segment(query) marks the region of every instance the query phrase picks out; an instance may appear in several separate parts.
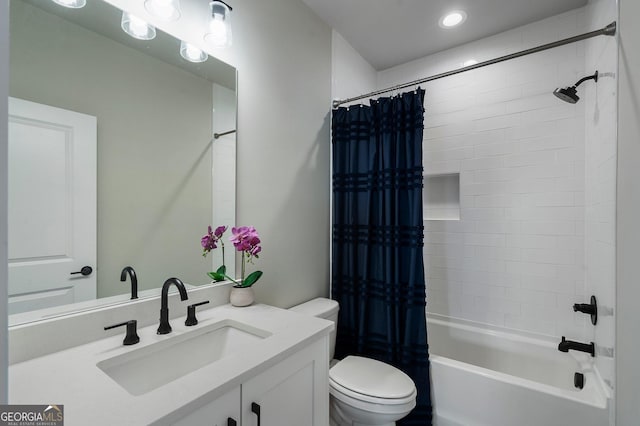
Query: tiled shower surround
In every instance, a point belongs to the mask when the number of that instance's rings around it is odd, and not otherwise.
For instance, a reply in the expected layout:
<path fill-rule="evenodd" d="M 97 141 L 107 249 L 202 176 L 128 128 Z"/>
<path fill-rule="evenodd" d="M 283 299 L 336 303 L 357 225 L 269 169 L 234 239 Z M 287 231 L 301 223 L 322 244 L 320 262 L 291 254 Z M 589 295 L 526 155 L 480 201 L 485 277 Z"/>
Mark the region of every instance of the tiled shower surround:
<path fill-rule="evenodd" d="M 589 302 L 585 283 L 585 130 L 586 86 L 594 83 L 590 80 L 579 87 L 578 94 L 584 99 L 572 106 L 551 95 L 555 88 L 573 85 L 577 80 L 596 71 L 585 66 L 586 42 L 579 42 L 427 83 L 425 101 L 424 163 L 426 175 L 459 174 L 459 220 L 425 220 L 425 265 L 427 277 L 427 310 L 432 313 L 520 330 L 581 340 L 592 334 L 586 315 L 573 313 L 572 304 Z M 402 65 L 379 73 L 378 87 L 385 87 L 460 67 L 469 59 L 482 61 L 592 30 L 588 7 L 563 14 Z"/>
<path fill-rule="evenodd" d="M 597 327 L 588 326 L 585 341 L 595 341 L 598 353 L 595 362 L 601 375 L 607 384 L 612 388 L 615 376 L 614 363 L 615 342 L 616 252 L 616 183 L 617 161 L 617 64 L 618 46 L 614 37 L 598 38 L 587 41 L 585 56 L 587 70 L 599 70 L 600 76 L 597 85 L 590 85 L 585 92 L 585 146 L 586 150 L 585 221 L 586 274 L 585 283 L 587 294 L 597 294 L 599 314 Z M 586 15 L 589 28 L 597 28 L 617 20 L 617 3 L 612 0 L 593 0 L 586 9 Z"/>

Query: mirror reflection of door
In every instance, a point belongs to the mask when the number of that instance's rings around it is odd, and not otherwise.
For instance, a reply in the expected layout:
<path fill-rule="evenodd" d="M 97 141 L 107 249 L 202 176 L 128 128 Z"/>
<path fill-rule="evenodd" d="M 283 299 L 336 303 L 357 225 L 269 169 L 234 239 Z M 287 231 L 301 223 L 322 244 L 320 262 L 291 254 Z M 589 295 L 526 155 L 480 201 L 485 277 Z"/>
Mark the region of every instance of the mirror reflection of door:
<path fill-rule="evenodd" d="M 9 281 L 9 313 L 12 314 L 93 299 L 96 295 L 96 117 L 15 98 L 9 98 L 9 212 Z"/>

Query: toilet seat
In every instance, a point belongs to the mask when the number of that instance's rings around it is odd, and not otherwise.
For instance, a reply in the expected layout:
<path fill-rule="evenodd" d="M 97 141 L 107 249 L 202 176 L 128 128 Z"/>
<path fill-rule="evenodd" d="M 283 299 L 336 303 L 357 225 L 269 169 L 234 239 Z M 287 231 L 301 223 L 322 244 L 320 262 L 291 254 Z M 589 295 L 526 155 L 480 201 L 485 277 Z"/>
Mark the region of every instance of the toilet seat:
<path fill-rule="evenodd" d="M 353 400 L 364 403 L 383 405 L 399 405 L 414 404 L 417 393 L 414 383 L 406 374 L 391 365 L 372 359 L 355 356 L 349 356 L 333 366 L 329 371 L 330 393 L 335 397 L 346 402 Z"/>

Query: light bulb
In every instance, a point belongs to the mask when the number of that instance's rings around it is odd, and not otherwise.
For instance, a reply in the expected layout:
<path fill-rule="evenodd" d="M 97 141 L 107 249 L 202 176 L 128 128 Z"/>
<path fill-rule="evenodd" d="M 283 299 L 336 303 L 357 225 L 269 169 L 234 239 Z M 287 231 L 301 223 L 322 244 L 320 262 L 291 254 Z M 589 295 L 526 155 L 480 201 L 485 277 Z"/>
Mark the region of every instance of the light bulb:
<path fill-rule="evenodd" d="M 231 45 L 231 41 L 232 36 L 230 22 L 230 8 L 223 2 L 214 0 L 210 2 L 211 18 L 209 24 L 209 31 L 205 36 L 205 40 L 211 45 L 215 47 L 227 47 Z"/>
<path fill-rule="evenodd" d="M 137 39 L 144 40 L 150 40 L 156 37 L 156 32 L 155 27 L 148 24 L 143 20 L 127 12 L 123 12 L 121 24 L 122 29 L 128 34 L 133 37 Z"/>
<path fill-rule="evenodd" d="M 168 21 L 174 21 L 180 18 L 181 14 L 179 0 L 145 0 L 144 6 L 147 11 L 151 14 L 163 20 Z"/>
<path fill-rule="evenodd" d="M 208 36 L 211 43 L 217 46 L 221 46 L 226 45 L 227 41 L 227 32 L 226 25 L 224 21 L 220 15 L 214 15 L 210 23 L 209 28 L 209 32 Z"/>
<path fill-rule="evenodd" d="M 86 0 L 51 0 L 53 1 L 57 4 L 64 7 L 71 8 L 81 8 L 85 6 L 86 4 Z"/>
<path fill-rule="evenodd" d="M 186 60 L 191 62 L 198 63 L 206 61 L 208 57 L 207 53 L 202 51 L 202 50 L 191 44 L 184 41 L 181 41 L 180 53 L 182 57 Z"/>

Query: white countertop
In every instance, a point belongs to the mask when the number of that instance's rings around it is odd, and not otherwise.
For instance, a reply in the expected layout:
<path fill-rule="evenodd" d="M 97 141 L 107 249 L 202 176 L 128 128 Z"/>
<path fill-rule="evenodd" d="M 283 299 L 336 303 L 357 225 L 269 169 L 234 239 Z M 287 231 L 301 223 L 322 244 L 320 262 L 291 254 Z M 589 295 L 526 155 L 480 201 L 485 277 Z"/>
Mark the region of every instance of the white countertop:
<path fill-rule="evenodd" d="M 225 305 L 198 312 L 199 325 L 187 328 L 184 324 L 184 317 L 171 320 L 173 332 L 167 335 L 156 335 L 157 324 L 137 330 L 141 342 L 131 346 L 123 346 L 124 328 L 115 336 L 11 365 L 9 369 L 9 404 L 64 404 L 65 426 L 86 425 L 144 425 L 157 421 L 172 413 L 188 413 L 236 387 L 249 378 L 282 360 L 313 341 L 329 334 L 333 327 L 332 322 L 265 305 L 257 305 L 241 308 Z M 147 393 L 137 396 L 131 395 L 97 366 L 98 362 L 192 331 L 225 319 L 230 319 L 253 326 L 271 333 L 269 337 L 255 343 L 251 351 L 243 351 L 201 368 Z M 183 358 L 174 361 L 189 363 L 189 353 L 185 353 Z"/>

